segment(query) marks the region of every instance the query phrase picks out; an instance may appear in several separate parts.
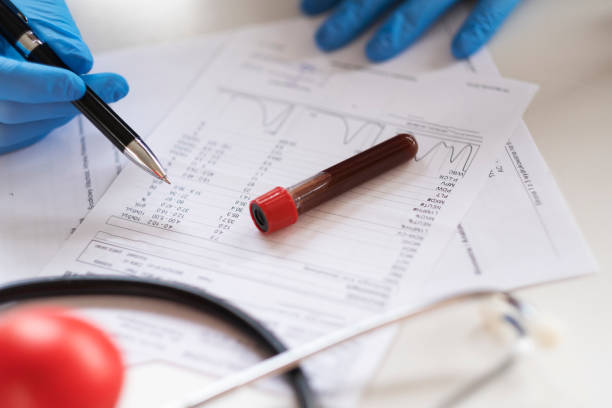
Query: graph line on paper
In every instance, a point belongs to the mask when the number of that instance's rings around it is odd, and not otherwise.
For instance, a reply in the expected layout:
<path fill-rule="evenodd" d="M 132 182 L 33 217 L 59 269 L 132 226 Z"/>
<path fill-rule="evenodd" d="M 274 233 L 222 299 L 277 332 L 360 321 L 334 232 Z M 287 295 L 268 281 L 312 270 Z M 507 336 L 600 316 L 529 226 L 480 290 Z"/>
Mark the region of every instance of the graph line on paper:
<path fill-rule="evenodd" d="M 362 117 L 341 112 L 337 112 L 297 102 L 248 93 L 228 88 L 218 88 L 221 98 L 221 109 L 219 113 L 220 126 L 227 121 L 227 128 L 236 129 L 236 125 L 245 124 L 244 128 L 251 129 L 259 127 L 269 134 L 276 135 L 290 118 L 298 106 L 308 113 L 297 119 L 301 123 L 295 128 L 312 129 L 319 128 L 328 130 L 318 135 L 311 134 L 309 138 L 323 137 L 328 142 L 330 135 L 336 135 L 343 145 L 352 145 L 356 151 L 364 150 L 380 142 L 384 130 L 387 124 L 377 120 Z M 240 122 L 232 116 L 232 112 L 239 107 L 248 109 L 252 112 L 249 116 L 243 113 Z"/>
<path fill-rule="evenodd" d="M 378 143 L 385 128 L 384 123 L 363 118 L 334 112 L 318 108 L 307 108 L 308 112 L 307 116 L 301 119 L 310 123 L 303 123 L 305 128 L 310 128 L 315 124 L 311 123 L 315 121 L 332 122 L 329 126 L 338 128 L 337 136 L 333 136 L 342 142 L 343 145 L 354 145 L 357 150 L 364 150 Z"/>
<path fill-rule="evenodd" d="M 355 151 L 362 151 L 380 142 L 387 127 L 395 127 L 398 133 L 406 132 L 416 135 L 419 140 L 421 154 L 415 160 L 430 164 L 444 158 L 436 170 L 448 165 L 459 171 L 464 172 L 468 170 L 479 149 L 482 136 L 472 131 L 428 122 L 422 118 L 410 117 L 410 123 L 415 126 L 406 127 L 406 122 L 399 124 L 327 109 L 298 102 L 274 98 L 221 87 L 219 93 L 230 95 L 230 99 L 247 101 L 257 107 L 259 114 L 247 128 L 251 128 L 256 125 L 264 126 L 268 134 L 277 134 L 299 106 L 306 114 L 297 118 L 291 130 L 299 133 L 301 129 L 311 129 L 310 134 L 304 135 L 304 139 L 324 143 L 334 138 L 344 145 L 354 147 Z M 231 110 L 231 106 L 226 105 L 223 110 Z M 320 132 L 311 131 L 319 128 Z M 235 128 L 236 122 L 231 124 Z M 401 118 L 395 115 L 394 119 Z"/>
<path fill-rule="evenodd" d="M 440 141 L 426 149 L 421 149 L 422 153 L 418 154 L 415 160 L 417 162 L 429 160 L 430 164 L 437 159 L 439 159 L 451 165 L 454 165 L 463 172 L 467 171 L 475 156 L 478 146 L 469 143 L 463 144 L 454 142 Z"/>
<path fill-rule="evenodd" d="M 231 121 L 235 127 L 236 118 L 231 114 L 240 109 L 244 116 L 244 110 L 251 113 L 246 119 L 252 121 L 251 125 L 256 125 L 269 134 L 276 135 L 290 116 L 294 108 L 293 104 L 289 102 L 276 100 L 271 98 L 220 88 L 219 90 L 221 94 L 226 100 L 221 103 L 222 107 L 219 116 L 220 121 Z"/>

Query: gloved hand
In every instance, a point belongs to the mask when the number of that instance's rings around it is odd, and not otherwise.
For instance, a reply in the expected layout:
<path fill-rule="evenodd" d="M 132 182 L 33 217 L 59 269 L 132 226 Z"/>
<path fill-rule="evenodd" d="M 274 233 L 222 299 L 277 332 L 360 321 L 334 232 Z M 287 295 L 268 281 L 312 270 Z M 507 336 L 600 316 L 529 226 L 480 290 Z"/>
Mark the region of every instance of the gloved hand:
<path fill-rule="evenodd" d="M 366 55 L 371 61 L 379 62 L 392 58 L 411 45 L 446 11 L 460 0 L 364 0 L 302 0 L 302 10 L 307 14 L 315 14 L 326 11 L 339 4 L 337 8 L 318 30 L 315 37 L 317 45 L 325 51 L 332 51 L 349 43 L 383 14 L 395 7 L 388 18 L 370 40 L 366 47 Z M 457 58 L 466 58 L 474 53 L 489 40 L 520 0 L 478 0 L 474 8 L 454 38 L 451 48 L 453 55 Z"/>
<path fill-rule="evenodd" d="M 89 85 L 105 102 L 114 102 L 125 96 L 129 89 L 126 81 L 119 75 L 110 73 L 85 75 L 92 67 L 93 59 L 89 50 L 82 40 L 79 32 L 63 0 L 13 0 L 15 4 L 28 19 L 33 29 L 60 57 L 76 74 L 66 70 L 25 61 L 4 38 L 0 36 L 0 154 L 27 146 L 41 139 L 53 129 L 69 122 L 78 112 L 69 102 L 81 98 L 85 91 L 85 84 Z"/>

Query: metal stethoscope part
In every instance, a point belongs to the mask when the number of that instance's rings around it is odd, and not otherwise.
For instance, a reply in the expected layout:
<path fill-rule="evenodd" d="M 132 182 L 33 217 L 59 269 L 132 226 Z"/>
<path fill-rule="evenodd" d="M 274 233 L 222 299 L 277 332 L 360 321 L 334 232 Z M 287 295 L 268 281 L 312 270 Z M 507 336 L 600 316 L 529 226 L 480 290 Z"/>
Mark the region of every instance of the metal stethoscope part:
<path fill-rule="evenodd" d="M 521 302 L 511 294 L 494 290 L 477 290 L 434 299 L 419 306 L 407 306 L 395 308 L 305 344 L 280 353 L 234 375 L 228 376 L 214 383 L 203 390 L 171 403 L 165 408 L 197 408 L 232 391 L 262 379 L 282 374 L 299 366 L 302 361 L 340 344 L 383 328 L 452 304 L 472 299 L 481 299 L 490 298 L 490 306 L 485 314 L 485 322 L 488 329 L 495 331 L 505 328 L 510 328 L 517 338 L 506 355 L 485 372 L 470 381 L 444 400 L 437 408 L 448 408 L 476 392 L 511 367 L 521 355 L 532 349 L 534 342 L 542 346 L 550 346 L 556 341 L 555 330 L 540 319 L 533 308 Z"/>

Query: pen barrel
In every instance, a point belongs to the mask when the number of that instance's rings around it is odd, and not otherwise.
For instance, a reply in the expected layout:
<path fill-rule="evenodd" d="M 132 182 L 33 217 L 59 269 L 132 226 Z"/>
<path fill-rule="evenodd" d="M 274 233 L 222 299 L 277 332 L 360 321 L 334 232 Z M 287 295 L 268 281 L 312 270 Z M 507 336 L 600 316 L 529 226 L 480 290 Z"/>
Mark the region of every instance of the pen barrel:
<path fill-rule="evenodd" d="M 126 123 L 122 120 L 120 116 L 109 107 L 91 88 L 87 87 L 86 92 L 82 98 L 72 103 L 100 132 L 102 132 L 122 153 L 132 141 L 140 139 L 136 132 Z"/>
<path fill-rule="evenodd" d="M 0 33 L 9 43 L 14 44 L 18 41 L 19 37 L 29 30 L 29 26 L 27 24 L 27 20 L 22 13 L 18 10 L 14 4 L 7 0 L 0 0 Z"/>
<path fill-rule="evenodd" d="M 50 47 L 47 43 L 43 43 L 32 50 L 27 58 L 31 62 L 33 62 L 45 65 L 58 67 L 65 69 L 70 70 L 68 66 L 64 63 Z"/>
<path fill-rule="evenodd" d="M 418 146 L 414 137 L 408 134 L 400 134 L 392 138 L 322 171 L 314 176 L 288 188 L 287 192 L 291 195 L 296 206 L 298 214 L 301 214 L 393 168 L 414 158 L 418 150 Z"/>
<path fill-rule="evenodd" d="M 132 141 L 139 138 L 136 132 L 119 117 L 92 89 L 87 86 L 84 96 L 78 100 L 71 102 L 77 109 L 121 151 L 124 151 L 127 145 Z M 28 57 L 29 61 L 62 68 L 69 69 L 51 48 L 45 43 L 35 48 Z"/>

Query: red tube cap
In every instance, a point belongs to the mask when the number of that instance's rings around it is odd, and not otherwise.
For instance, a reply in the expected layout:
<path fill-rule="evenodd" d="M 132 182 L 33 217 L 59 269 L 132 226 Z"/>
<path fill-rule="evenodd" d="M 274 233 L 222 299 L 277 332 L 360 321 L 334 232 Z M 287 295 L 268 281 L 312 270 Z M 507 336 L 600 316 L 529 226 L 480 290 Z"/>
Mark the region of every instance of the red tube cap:
<path fill-rule="evenodd" d="M 253 221 L 259 230 L 265 233 L 270 233 L 290 225 L 296 222 L 298 218 L 298 214 L 296 206 L 290 194 L 283 187 L 277 187 L 272 190 L 254 199 L 250 204 L 250 213 Z"/>

